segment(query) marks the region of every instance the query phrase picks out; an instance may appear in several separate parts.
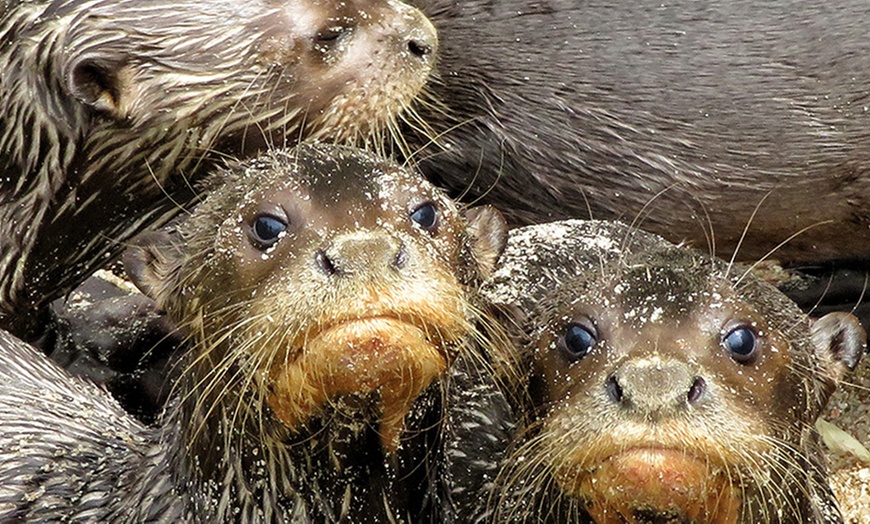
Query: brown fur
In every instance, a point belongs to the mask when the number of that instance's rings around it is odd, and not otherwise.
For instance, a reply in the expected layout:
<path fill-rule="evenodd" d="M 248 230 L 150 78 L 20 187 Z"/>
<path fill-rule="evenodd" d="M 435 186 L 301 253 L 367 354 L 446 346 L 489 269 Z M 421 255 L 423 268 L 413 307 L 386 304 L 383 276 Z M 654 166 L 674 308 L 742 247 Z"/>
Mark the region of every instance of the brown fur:
<path fill-rule="evenodd" d="M 846 313 L 833 313 L 813 322 L 775 288 L 751 277 L 744 270 L 617 223 L 569 221 L 515 230 L 501 267 L 485 294 L 523 328 L 514 333 L 522 343 L 531 375 L 527 395 L 518 402 L 529 417 L 498 482 L 493 497 L 495 521 L 560 521 L 566 519 L 600 523 L 830 523 L 842 521 L 824 475 L 824 468 L 813 424 L 842 376 L 856 364 L 866 346 L 866 336 L 857 319 Z M 751 358 L 741 361 L 730 353 L 724 338 L 734 329 L 751 330 L 756 340 Z M 587 354 L 574 354 L 568 333 L 578 327 L 595 335 Z"/>
<path fill-rule="evenodd" d="M 477 211 L 467 224 L 451 201 L 417 175 L 376 157 L 349 149 L 305 146 L 288 152 L 276 151 L 223 173 L 224 179 L 177 232 L 156 234 L 128 254 L 129 270 L 143 290 L 154 298 L 190 337 L 192 346 L 178 386 L 183 434 L 180 438 L 191 450 L 177 466 L 207 491 L 214 482 L 231 476 L 246 484 L 259 463 L 233 464 L 233 457 L 255 454 L 268 464 L 269 501 L 297 491 L 313 512 L 327 520 L 348 514 L 385 520 L 384 511 L 398 511 L 400 516 L 425 514 L 426 497 L 414 491 L 417 482 L 428 483 L 426 460 L 431 459 L 425 436 L 440 427 L 440 413 L 431 413 L 436 385 L 459 354 L 474 361 L 470 344 L 479 338 L 474 323 L 477 311 L 470 288 L 492 269 L 506 236 L 504 223 L 493 209 Z M 280 218 L 286 226 L 269 246 L 257 240 L 257 224 L 264 216 Z M 244 507 L 260 505 L 260 494 L 254 490 L 226 494 Z M 438 216 L 429 228 L 412 219 L 416 210 L 432 205 Z"/>
<path fill-rule="evenodd" d="M 41 307 L 106 263 L 134 233 L 179 211 L 194 197 L 193 185 L 222 157 L 248 155 L 267 146 L 282 146 L 306 138 L 363 144 L 385 131 L 427 80 L 437 40 L 433 27 L 420 12 L 394 0 L 356 1 L 228 2 L 224 1 L 52 0 L 8 3 L 0 16 L 0 61 L 7 72 L 0 79 L 0 317 L 0 325 L 28 339 L 37 334 Z"/>

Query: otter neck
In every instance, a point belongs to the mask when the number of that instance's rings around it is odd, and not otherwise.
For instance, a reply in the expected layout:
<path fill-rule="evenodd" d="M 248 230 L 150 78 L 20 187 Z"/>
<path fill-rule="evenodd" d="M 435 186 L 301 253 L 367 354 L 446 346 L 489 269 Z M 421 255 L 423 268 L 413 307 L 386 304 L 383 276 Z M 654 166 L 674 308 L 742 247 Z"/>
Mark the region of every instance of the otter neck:
<path fill-rule="evenodd" d="M 338 408 L 328 407 L 325 413 L 295 431 L 284 427 L 258 397 L 259 393 L 243 387 L 248 383 L 245 373 L 233 368 L 224 375 L 229 378 L 208 385 L 213 393 L 201 395 L 204 375 L 196 372 L 185 374 L 180 380 L 179 395 L 166 423 L 170 458 L 176 478 L 174 484 L 184 490 L 192 513 L 217 522 L 256 522 L 309 520 L 333 522 L 357 515 L 361 518 L 382 517 L 373 521 L 402 520 L 409 507 L 423 503 L 408 500 L 411 489 L 406 473 L 397 470 L 416 467 L 420 462 L 408 456 L 426 456 L 410 444 L 391 456 L 382 453 L 373 414 L 364 409 L 354 410 L 356 398 Z"/>

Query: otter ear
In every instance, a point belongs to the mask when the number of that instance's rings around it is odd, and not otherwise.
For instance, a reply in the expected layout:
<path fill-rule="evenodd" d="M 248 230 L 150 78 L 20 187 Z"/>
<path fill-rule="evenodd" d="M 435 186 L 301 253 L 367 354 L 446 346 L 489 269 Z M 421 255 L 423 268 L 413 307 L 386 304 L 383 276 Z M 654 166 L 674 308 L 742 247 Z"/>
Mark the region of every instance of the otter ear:
<path fill-rule="evenodd" d="M 74 61 L 68 71 L 67 78 L 70 91 L 78 100 L 98 111 L 107 114 L 116 119 L 121 120 L 128 118 L 136 92 L 133 72 L 132 68 L 122 62 L 105 60 L 98 56 L 84 56 Z"/>
<path fill-rule="evenodd" d="M 811 341 L 817 356 L 824 362 L 829 362 L 830 377 L 835 383 L 840 381 L 846 373 L 855 369 L 867 347 L 867 334 L 856 317 L 844 312 L 834 312 L 821 317 L 813 323 L 811 330 Z"/>
<path fill-rule="evenodd" d="M 180 272 L 180 267 L 182 260 L 182 254 L 177 244 L 178 240 L 174 232 L 162 230 L 140 234 L 127 249 L 123 256 L 123 262 L 126 273 L 136 286 L 146 295 L 155 300 L 160 307 L 166 309 L 167 303 L 166 290 L 173 288 L 177 284 L 174 280 Z"/>
<path fill-rule="evenodd" d="M 467 229 L 470 239 L 472 252 L 479 265 L 481 276 L 486 279 L 494 272 L 499 258 L 504 250 L 507 242 L 508 230 L 507 224 L 501 213 L 493 207 L 487 205 L 468 209 L 464 213 L 467 223 Z"/>

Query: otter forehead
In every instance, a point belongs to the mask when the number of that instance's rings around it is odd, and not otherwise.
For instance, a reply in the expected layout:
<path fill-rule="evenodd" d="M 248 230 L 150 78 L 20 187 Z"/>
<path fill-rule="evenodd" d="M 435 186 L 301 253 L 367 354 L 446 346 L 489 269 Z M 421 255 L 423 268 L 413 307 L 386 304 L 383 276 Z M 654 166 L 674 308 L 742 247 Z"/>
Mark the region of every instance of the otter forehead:
<path fill-rule="evenodd" d="M 303 160 L 302 170 L 306 171 L 305 183 L 310 194 L 327 208 L 332 207 L 340 203 L 378 200 L 382 198 L 384 190 L 396 186 L 387 182 L 403 181 L 405 186 L 410 185 L 407 177 L 393 166 L 389 166 L 368 157 L 338 155 L 331 158 L 315 157 Z"/>
<path fill-rule="evenodd" d="M 722 298 L 723 286 L 715 284 L 708 274 L 679 267 L 671 267 L 639 266 L 621 274 L 609 287 L 605 295 L 609 293 L 626 320 L 639 325 L 659 321 L 666 318 L 673 322 L 680 323 L 694 316 L 699 309 L 708 307 L 711 303 Z"/>
<path fill-rule="evenodd" d="M 275 151 L 264 157 L 247 163 L 240 176 L 250 181 L 244 194 L 240 193 L 236 200 L 238 206 L 245 207 L 254 204 L 265 195 L 274 194 L 275 190 L 290 190 L 328 211 L 349 210 L 363 203 L 370 205 L 379 203 L 384 206 L 406 201 L 414 203 L 442 199 L 433 186 L 416 174 L 365 152 L 339 146 L 313 145 L 298 148 L 291 153 Z"/>

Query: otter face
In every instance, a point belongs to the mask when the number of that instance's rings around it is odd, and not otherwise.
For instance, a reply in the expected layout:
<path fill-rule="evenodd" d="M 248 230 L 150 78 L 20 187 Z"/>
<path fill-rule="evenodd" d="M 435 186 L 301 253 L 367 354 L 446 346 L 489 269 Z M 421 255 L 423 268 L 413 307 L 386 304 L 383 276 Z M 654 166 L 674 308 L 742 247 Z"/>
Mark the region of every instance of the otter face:
<path fill-rule="evenodd" d="M 807 449 L 807 437 L 835 382 L 863 351 L 864 331 L 852 315 L 832 314 L 811 325 L 789 301 L 759 282 L 724 278 L 714 262 L 693 254 L 660 263 L 646 259 L 635 264 L 625 260 L 560 285 L 545 302 L 533 338 L 531 398 L 539 418 L 532 423 L 533 436 L 518 450 L 504 478 L 524 478 L 523 467 L 543 467 L 565 498 L 599 523 L 636 522 L 703 522 L 707 523 L 808 522 L 814 474 L 820 471 Z"/>
<path fill-rule="evenodd" d="M 420 11 L 395 0 L 357 1 L 309 0 L 298 2 L 257 2 L 240 7 L 228 4 L 214 5 L 202 2 L 176 2 L 162 11 L 153 5 L 122 1 L 98 7 L 70 23 L 65 44 L 62 69 L 72 96 L 105 117 L 116 134 L 118 120 L 139 133 L 158 122 L 179 121 L 196 133 L 203 146 L 217 146 L 220 134 L 244 135 L 244 141 L 236 143 L 235 154 L 269 145 L 280 145 L 306 137 L 344 142 L 363 141 L 375 131 L 380 132 L 410 103 L 428 79 L 437 47 L 437 34 L 431 23 Z"/>
<path fill-rule="evenodd" d="M 369 135 L 383 133 L 388 127 L 395 128 L 396 116 L 406 110 L 425 85 L 433 68 L 438 42 L 436 29 L 420 11 L 397 0 L 358 0 L 349 2 L 324 2 L 302 7 L 302 11 L 320 10 L 317 22 L 307 24 L 298 44 L 289 49 L 278 50 L 277 56 L 289 54 L 283 61 L 296 60 L 294 86 L 302 100 L 307 100 L 307 134 L 315 138 L 329 138 L 339 129 L 344 140 L 365 143 Z M 298 5 L 289 4 L 283 8 L 288 21 L 297 20 Z"/>
<path fill-rule="evenodd" d="M 485 225 L 486 235 L 469 235 L 471 228 L 449 199 L 414 173 L 355 150 L 302 146 L 288 153 L 274 152 L 227 173 L 228 182 L 214 192 L 182 227 L 180 238 L 162 248 L 146 248 L 137 274 L 140 282 L 195 338 L 204 376 L 232 373 L 231 368 L 248 377 L 246 386 L 263 393 L 263 403 L 287 428 L 298 429 L 325 404 L 348 395 L 376 399 L 380 437 L 387 450 L 396 448 L 406 414 L 417 396 L 444 372 L 466 340 L 473 336 L 473 310 L 467 290 L 468 278 L 497 256 L 506 237 L 492 229 L 505 226 L 494 210 L 478 213 L 472 225 Z"/>

